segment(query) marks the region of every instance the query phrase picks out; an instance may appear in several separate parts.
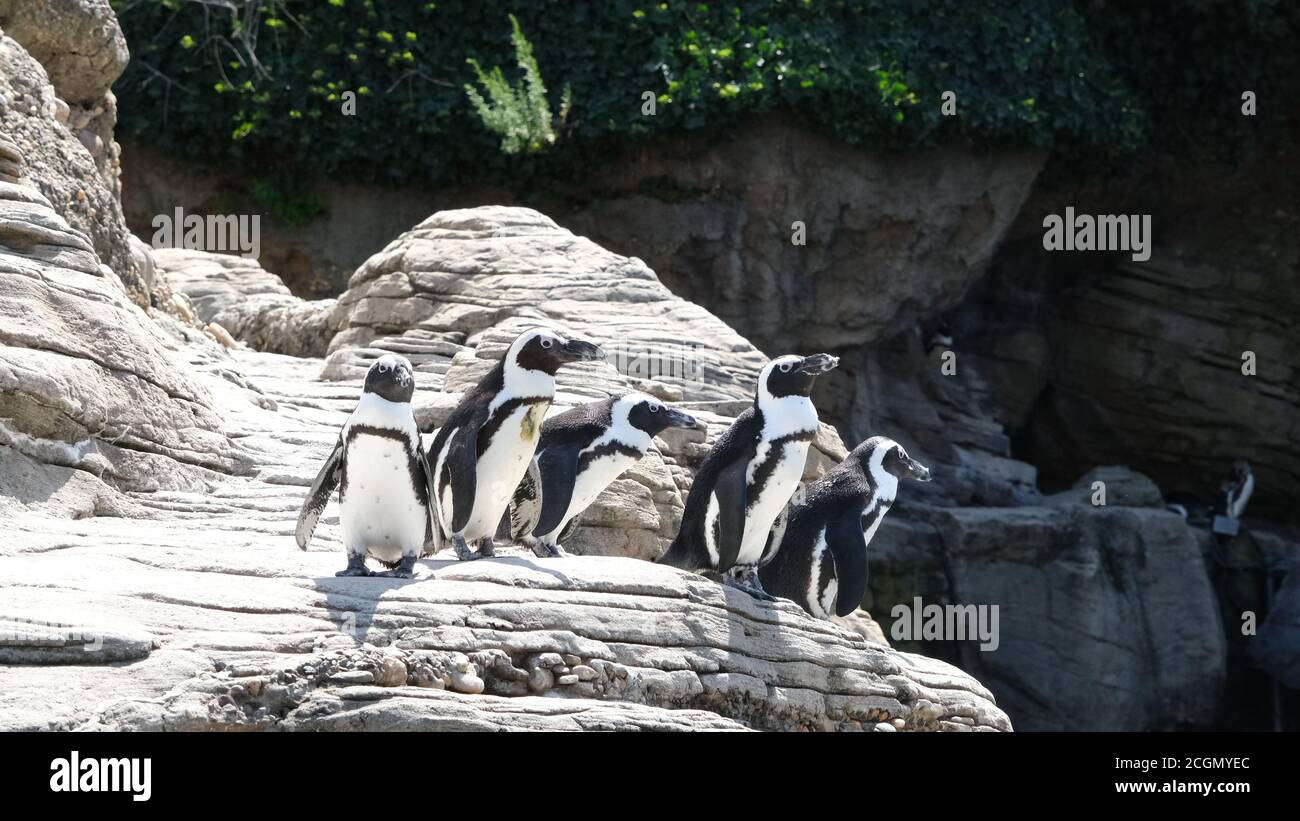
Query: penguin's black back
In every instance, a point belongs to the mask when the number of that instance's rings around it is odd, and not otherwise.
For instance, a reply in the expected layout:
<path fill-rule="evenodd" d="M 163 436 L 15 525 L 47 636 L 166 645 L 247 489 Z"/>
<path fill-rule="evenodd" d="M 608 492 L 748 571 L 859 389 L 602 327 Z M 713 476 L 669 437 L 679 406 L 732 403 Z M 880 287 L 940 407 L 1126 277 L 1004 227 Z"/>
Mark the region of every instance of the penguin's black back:
<path fill-rule="evenodd" d="M 448 437 L 455 430 L 472 421 L 476 415 L 489 406 L 494 398 L 504 388 L 504 360 L 498 362 L 477 384 L 466 392 L 439 430 L 428 450 L 431 463 L 442 450 Z M 486 441 L 481 438 L 477 445 L 480 455 L 486 446 Z"/>
<path fill-rule="evenodd" d="M 708 554 L 705 538 L 705 519 L 710 497 L 721 471 L 756 441 L 763 429 L 763 417 L 757 407 L 750 407 L 740 414 L 729 428 L 719 437 L 696 473 L 686 501 L 681 528 L 669 549 L 658 559 L 659 563 L 689 570 L 712 568 L 713 563 Z"/>
<path fill-rule="evenodd" d="M 810 485 L 801 504 L 792 505 L 779 549 L 769 563 L 760 569 L 760 580 L 765 591 L 776 596 L 792 600 L 807 609 L 808 590 L 812 580 L 814 549 L 820 534 L 830 523 L 850 516 L 857 522 L 876 491 L 860 462 L 852 453 L 847 459 Z M 824 574 L 817 592 L 819 596 L 829 580 L 839 576 Z M 829 547 L 823 561 L 830 561 Z M 840 578 L 840 587 L 845 587 L 847 580 Z M 842 571 L 836 565 L 836 575 Z"/>
<path fill-rule="evenodd" d="M 557 446 L 574 446 L 585 447 L 605 432 L 612 424 L 612 409 L 616 399 L 610 398 L 605 400 L 587 403 L 569 409 L 545 420 L 541 429 L 541 434 L 537 448 L 538 453 Z"/>

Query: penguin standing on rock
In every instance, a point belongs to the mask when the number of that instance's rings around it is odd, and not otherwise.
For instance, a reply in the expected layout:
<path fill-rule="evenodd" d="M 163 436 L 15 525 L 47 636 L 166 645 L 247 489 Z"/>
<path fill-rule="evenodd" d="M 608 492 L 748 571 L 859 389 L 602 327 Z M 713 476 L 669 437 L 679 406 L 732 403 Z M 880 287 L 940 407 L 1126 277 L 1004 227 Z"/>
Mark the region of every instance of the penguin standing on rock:
<path fill-rule="evenodd" d="M 786 506 L 802 477 L 809 445 L 815 437 L 820 421 L 809 395 L 817 377 L 838 366 L 838 357 L 823 353 L 807 357 L 788 355 L 772 360 L 760 372 L 754 406 L 745 410 L 716 442 L 696 474 L 687 499 L 680 532 L 659 562 L 687 570 L 713 570 L 724 574 L 723 581 L 761 599 L 772 599 L 763 592 L 756 569 L 762 559 L 771 525 Z"/>
<path fill-rule="evenodd" d="M 431 552 L 437 552 L 449 539 L 459 559 L 466 560 L 494 556 L 492 537 L 534 454 L 542 421 L 554 397 L 556 372 L 565 364 L 605 358 L 600 348 L 590 342 L 566 339 L 549 329 L 537 328 L 523 332 L 510 346 L 501 360 L 464 396 L 435 436 L 426 456 L 432 468 L 434 525 Z M 478 551 L 471 551 L 468 542 L 477 542 Z"/>
<path fill-rule="evenodd" d="M 510 510 L 512 538 L 528 543 L 538 557 L 566 556 L 560 543 L 575 532 L 585 510 L 611 482 L 645 455 L 654 437 L 668 427 L 696 427 L 696 418 L 664 405 L 658 399 L 642 393 L 629 394 L 578 406 L 544 421 L 536 455 L 515 493 Z"/>
<path fill-rule="evenodd" d="M 766 591 L 799 604 L 814 616 L 825 619 L 849 614 L 859 607 L 866 591 L 868 578 L 867 548 L 895 498 L 900 480 L 908 478 L 923 482 L 931 481 L 930 470 L 908 456 L 903 448 L 888 437 L 870 437 L 849 454 L 844 461 L 811 485 L 800 502 L 791 506 L 783 528 L 778 525 L 771 534 L 775 552 L 758 573 Z"/>
<path fill-rule="evenodd" d="M 349 565 L 338 576 L 374 576 L 365 564 L 367 553 L 392 569 L 380 575 L 411 579 L 415 561 L 431 537 L 430 476 L 410 403 L 415 388 L 411 363 L 403 357 L 389 354 L 381 357 L 368 370 L 361 399 L 344 426 L 335 447 L 314 480 L 297 520 L 296 541 L 304 551 L 336 486 L 339 490 L 341 528 Z"/>

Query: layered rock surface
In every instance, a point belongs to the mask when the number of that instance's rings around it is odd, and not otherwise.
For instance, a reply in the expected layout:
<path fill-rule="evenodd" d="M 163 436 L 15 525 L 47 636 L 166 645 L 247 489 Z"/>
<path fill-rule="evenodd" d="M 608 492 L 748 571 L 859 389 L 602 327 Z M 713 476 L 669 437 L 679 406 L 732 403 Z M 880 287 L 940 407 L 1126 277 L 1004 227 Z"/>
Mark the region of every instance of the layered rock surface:
<path fill-rule="evenodd" d="M 184 372 L 177 342 L 131 302 L 111 268 L 99 262 L 90 239 L 67 223 L 40 192 L 25 186 L 0 182 L 0 414 L 0 460 L 9 463 L 21 453 L 44 464 L 89 472 L 119 486 L 143 489 L 189 482 L 193 467 L 228 472 L 236 470 L 238 454 L 222 431 L 208 391 Z"/>
<path fill-rule="evenodd" d="M 135 518 L 67 519 L 34 502 L 8 513 L 0 620 L 11 629 L 1 647 L 2 728 L 177 729 L 252 727 L 294 729 L 607 729 L 874 728 L 881 723 L 913 729 L 1010 729 L 985 688 L 950 665 L 868 644 L 860 634 L 812 619 L 790 603 L 765 604 L 691 574 L 627 558 L 576 557 L 545 561 L 521 554 L 471 563 L 425 559 L 414 581 L 334 578 L 342 557 L 335 507 L 328 508 L 312 550 L 303 555 L 293 546 L 292 527 L 301 496 L 359 393 L 358 381 L 319 382 L 320 361 L 249 352 L 225 353 L 211 342 L 195 339 L 194 376 L 211 390 L 229 433 L 257 456 L 248 476 L 213 478 L 206 490 L 119 494 Z M 441 377 L 419 375 L 423 391 Z M 102 488 L 71 488 L 65 493 L 105 492 Z"/>
<path fill-rule="evenodd" d="M 96 255 L 118 275 L 137 304 L 148 306 L 152 291 L 139 261 L 133 254 L 119 199 L 119 165 L 112 131 L 115 120 L 115 103 L 108 89 L 125 64 L 125 48 L 120 30 L 106 2 L 65 0 L 37 5 L 7 1 L 0 4 L 0 134 L 22 155 L 22 178 L 42 193 L 54 210 L 70 225 L 88 237 Z M 58 26 L 39 16 L 48 11 L 56 14 Z"/>

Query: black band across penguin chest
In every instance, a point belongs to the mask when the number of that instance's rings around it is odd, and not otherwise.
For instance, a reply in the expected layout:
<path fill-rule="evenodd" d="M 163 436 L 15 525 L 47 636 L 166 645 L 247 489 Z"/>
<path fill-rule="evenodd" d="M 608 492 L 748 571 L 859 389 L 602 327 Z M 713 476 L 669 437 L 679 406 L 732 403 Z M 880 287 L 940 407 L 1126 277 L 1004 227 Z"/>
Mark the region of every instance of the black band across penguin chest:
<path fill-rule="evenodd" d="M 621 455 L 635 459 L 639 459 L 644 455 L 642 451 L 619 441 L 609 441 L 582 453 L 579 458 L 576 473 L 580 474 L 586 470 L 592 463 L 601 458 Z"/>
<path fill-rule="evenodd" d="M 746 509 L 753 507 L 768 485 L 775 470 L 789 454 L 787 452 L 791 445 L 798 442 L 811 442 L 816 436 L 816 430 L 794 432 L 770 441 L 764 458 L 754 469 L 752 482 L 748 489 Z M 799 468 L 802 474 L 803 465 L 799 464 Z"/>
<path fill-rule="evenodd" d="M 348 427 L 343 446 L 344 461 L 340 473 L 339 494 L 341 500 L 346 496 L 348 488 L 348 475 L 347 454 L 355 439 L 360 436 L 369 436 L 387 439 L 400 444 L 406 456 L 407 468 L 413 491 L 420 502 L 426 506 L 429 502 L 428 486 L 419 460 L 414 450 L 408 433 L 395 429 L 362 424 L 355 424 Z"/>
<path fill-rule="evenodd" d="M 534 439 L 538 435 L 543 417 L 552 400 L 550 396 L 527 396 L 508 399 L 495 409 L 480 429 L 477 438 L 477 452 L 480 457 L 487 449 L 489 444 L 508 418 L 518 409 L 525 406 L 540 406 L 540 412 L 525 414 L 522 423 L 523 427 L 520 432 L 521 438 Z"/>

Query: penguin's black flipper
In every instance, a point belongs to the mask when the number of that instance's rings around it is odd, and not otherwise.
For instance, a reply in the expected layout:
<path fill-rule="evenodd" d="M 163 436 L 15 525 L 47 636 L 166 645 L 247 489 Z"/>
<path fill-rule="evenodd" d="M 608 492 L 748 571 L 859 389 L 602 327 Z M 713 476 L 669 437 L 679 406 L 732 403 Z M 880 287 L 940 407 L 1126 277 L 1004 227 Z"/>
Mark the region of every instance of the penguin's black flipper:
<path fill-rule="evenodd" d="M 860 606 L 868 585 L 867 547 L 862 526 L 860 507 L 854 507 L 829 520 L 827 524 L 825 539 L 834 561 L 838 590 L 835 608 L 836 615 L 847 616 Z"/>
<path fill-rule="evenodd" d="M 488 416 L 488 408 L 485 404 L 477 410 L 466 423 L 461 425 L 452 433 L 445 464 L 449 470 L 453 496 L 453 514 L 448 533 L 458 533 L 466 527 L 474 507 L 477 482 L 477 465 L 479 433 Z"/>
<path fill-rule="evenodd" d="M 581 448 L 576 444 L 564 444 L 550 447 L 540 453 L 536 459 L 545 489 L 541 491 L 541 512 L 537 523 L 532 532 L 536 536 L 541 536 L 559 528 L 572 500 Z"/>
<path fill-rule="evenodd" d="M 724 572 L 734 565 L 738 556 L 744 533 L 748 500 L 747 487 L 747 469 L 756 452 L 752 442 L 739 456 L 720 471 L 714 486 L 714 493 L 718 504 L 716 545 L 719 557 L 718 571 Z"/>
<path fill-rule="evenodd" d="M 295 535 L 299 549 L 306 550 L 323 511 L 327 505 L 332 494 L 339 483 L 344 451 L 341 437 L 315 478 L 304 501 L 298 518 Z"/>
<path fill-rule="evenodd" d="M 508 511 L 510 537 L 517 542 L 532 534 L 541 514 L 542 498 L 542 485 L 537 459 L 533 458 L 530 462 L 524 475 L 514 493 Z"/>

